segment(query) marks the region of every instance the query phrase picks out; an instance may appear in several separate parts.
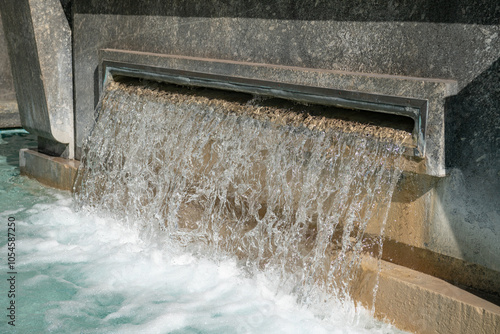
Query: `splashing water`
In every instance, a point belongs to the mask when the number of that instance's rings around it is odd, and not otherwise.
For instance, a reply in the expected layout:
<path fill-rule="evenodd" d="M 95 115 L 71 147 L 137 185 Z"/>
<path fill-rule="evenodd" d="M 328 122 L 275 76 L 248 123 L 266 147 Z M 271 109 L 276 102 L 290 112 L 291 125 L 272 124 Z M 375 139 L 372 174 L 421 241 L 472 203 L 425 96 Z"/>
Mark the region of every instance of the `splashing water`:
<path fill-rule="evenodd" d="M 234 257 L 240 266 L 251 275 L 265 275 L 280 286 L 280 291 L 293 295 L 302 306 L 311 308 L 320 317 L 331 317 L 331 305 L 350 303 L 349 282 L 353 279 L 362 253 L 381 249 L 380 242 L 385 219 L 395 185 L 400 175 L 398 163 L 403 150 L 401 145 L 355 131 L 348 131 L 352 125 L 329 125 L 332 121 L 261 106 L 258 101 L 245 102 L 224 99 L 179 88 L 145 87 L 113 82 L 108 85 L 99 106 L 97 122 L 84 147 L 77 189 L 76 201 L 81 208 L 103 212 L 132 226 L 152 240 L 183 247 L 196 256 L 222 262 Z M 379 227 L 380 235 L 367 236 L 365 230 L 375 222 Z"/>

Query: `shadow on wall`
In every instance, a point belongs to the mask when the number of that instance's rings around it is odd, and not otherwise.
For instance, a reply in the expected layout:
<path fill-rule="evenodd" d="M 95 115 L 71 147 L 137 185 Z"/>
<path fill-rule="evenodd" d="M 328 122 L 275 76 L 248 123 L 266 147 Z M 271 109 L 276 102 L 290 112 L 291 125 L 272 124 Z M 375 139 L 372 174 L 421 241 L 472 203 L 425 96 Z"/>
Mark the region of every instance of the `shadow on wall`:
<path fill-rule="evenodd" d="M 345 21 L 386 22 L 398 21 L 403 22 L 420 22 L 482 24 L 487 25 L 500 24 L 500 6 L 497 0 L 424 0 L 417 2 L 410 0 L 383 1 L 371 0 L 342 0 L 338 1 L 324 0 L 305 0 L 301 1 L 291 0 L 268 1 L 264 0 L 214 0 L 203 2 L 197 2 L 189 6 L 185 5 L 186 0 L 171 0 L 166 7 L 164 0 L 147 0 L 139 2 L 135 0 L 110 0 L 108 1 L 81 1 L 76 3 L 78 13 L 85 14 L 153 15 L 188 17 L 208 17 L 215 18 L 228 17 L 288 20 L 322 20 Z"/>
<path fill-rule="evenodd" d="M 485 71 L 459 92 L 459 94 L 448 99 L 445 106 L 446 114 L 446 155 L 447 167 L 450 172 L 450 176 L 442 181 L 439 191 L 439 195 L 459 247 L 465 260 L 482 258 L 491 264 L 491 268 L 500 271 L 500 261 L 497 256 L 500 252 L 500 186 L 500 57 Z"/>
<path fill-rule="evenodd" d="M 455 96 L 449 98 L 446 104 L 446 159 L 448 168 L 460 168 L 466 177 L 478 177 L 487 188 L 492 179 L 499 180 L 500 159 L 500 57 L 486 70 Z M 497 188 L 496 196 L 499 189 Z"/>

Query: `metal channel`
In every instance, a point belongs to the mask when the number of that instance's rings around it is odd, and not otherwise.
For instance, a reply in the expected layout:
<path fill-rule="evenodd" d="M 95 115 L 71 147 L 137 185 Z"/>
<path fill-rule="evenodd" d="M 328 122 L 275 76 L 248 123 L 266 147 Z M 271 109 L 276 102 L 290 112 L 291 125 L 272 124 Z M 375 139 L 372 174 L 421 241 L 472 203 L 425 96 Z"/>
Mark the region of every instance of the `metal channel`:
<path fill-rule="evenodd" d="M 425 157 L 425 139 L 428 105 L 427 100 L 374 94 L 326 88 L 282 83 L 270 81 L 196 72 L 149 66 L 104 60 L 102 64 L 102 83 L 106 80 L 109 75 L 113 76 L 118 75 L 163 82 L 186 86 L 205 87 L 281 98 L 301 102 L 333 106 L 341 108 L 353 109 L 385 113 L 408 117 L 414 120 L 413 136 L 417 139 L 413 154 L 419 157 Z"/>

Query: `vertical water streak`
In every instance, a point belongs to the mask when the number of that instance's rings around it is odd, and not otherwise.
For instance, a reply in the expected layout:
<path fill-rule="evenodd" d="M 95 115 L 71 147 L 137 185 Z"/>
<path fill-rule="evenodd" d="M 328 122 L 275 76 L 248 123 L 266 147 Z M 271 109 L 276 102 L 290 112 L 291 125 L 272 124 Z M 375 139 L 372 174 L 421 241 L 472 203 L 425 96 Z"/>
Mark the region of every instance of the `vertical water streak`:
<path fill-rule="evenodd" d="M 332 298 L 349 299 L 349 285 L 363 252 L 369 251 L 381 237 L 366 237 L 367 225 L 374 222 L 383 226 L 394 188 L 400 174 L 398 162 L 403 150 L 400 144 L 355 132 L 346 132 L 339 128 L 302 125 L 283 121 L 279 113 L 267 113 L 257 104 L 224 103 L 220 100 L 146 87 L 130 87 L 112 82 L 108 87 L 98 108 L 99 117 L 85 145 L 79 177 L 80 184 L 76 197 L 79 206 L 103 211 L 132 222 L 141 222 L 138 227 L 183 245 L 192 252 L 215 258 L 235 255 L 250 272 L 264 269 L 276 276 L 287 290 L 294 292 L 300 301 L 306 304 Z"/>

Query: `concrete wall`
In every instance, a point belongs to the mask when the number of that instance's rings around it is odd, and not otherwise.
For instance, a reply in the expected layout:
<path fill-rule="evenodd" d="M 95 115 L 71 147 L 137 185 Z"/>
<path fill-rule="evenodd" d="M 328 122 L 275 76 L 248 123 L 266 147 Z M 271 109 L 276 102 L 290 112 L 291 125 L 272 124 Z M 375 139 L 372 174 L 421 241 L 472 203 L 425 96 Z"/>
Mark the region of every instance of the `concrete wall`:
<path fill-rule="evenodd" d="M 7 50 L 7 45 L 0 14 L 0 129 L 5 128 L 16 128 L 21 127 L 21 123 L 18 111 L 14 87 L 12 74 L 9 57 Z"/>
<path fill-rule="evenodd" d="M 277 1 L 272 4 L 262 1 L 214 1 L 193 5 L 185 1 L 171 1 L 167 4 L 161 1 L 151 0 L 141 2 L 108 0 L 99 2 L 75 2 L 75 50 L 76 76 L 87 78 L 97 67 L 97 48 L 111 48 L 250 62 L 369 73 L 375 73 L 458 80 L 461 89 L 490 66 L 497 58 L 500 51 L 500 30 L 498 26 L 498 9 L 494 0 L 476 1 L 476 5 L 465 1 L 448 2 L 441 8 L 429 0 L 418 6 L 408 1 L 381 3 L 377 1 Z M 90 106 L 83 103 L 95 98 L 87 80 L 77 80 L 77 122 L 80 117 L 89 117 Z M 77 131 L 77 143 L 81 142 L 85 131 Z"/>
<path fill-rule="evenodd" d="M 59 0 L 21 0 L 17 1 L 7 0 L 0 2 L 0 7 L 9 54 L 18 104 L 23 127 L 39 137 L 38 143 L 40 149 L 52 154 L 73 158 L 74 139 L 73 132 L 73 89 L 72 64 L 71 31 L 62 6 Z"/>
<path fill-rule="evenodd" d="M 476 265 L 477 271 L 472 274 L 475 280 L 481 280 L 481 269 L 500 272 L 500 80 L 499 76 L 500 38 L 500 6 L 496 0 L 406 1 L 369 1 L 283 0 L 271 2 L 258 0 L 242 1 L 218 1 L 200 2 L 147 0 L 139 2 L 130 0 L 105 0 L 101 1 L 76 2 L 73 7 L 76 126 L 76 146 L 77 153 L 92 123 L 94 107 L 98 99 L 98 50 L 108 48 L 235 61 L 342 71 L 457 80 L 459 93 L 447 99 L 445 105 L 445 157 L 448 177 L 442 178 L 408 175 L 400 182 L 401 194 L 395 197 L 395 205 L 400 211 L 390 217 L 388 232 L 390 238 L 429 252 L 465 261 L 460 270 L 468 270 L 467 262 Z"/>
<path fill-rule="evenodd" d="M 0 15 L 0 101 L 15 100 L 15 94 L 10 63 L 8 54 L 7 49 L 7 42 L 6 42 L 3 28 L 1 19 Z"/>

